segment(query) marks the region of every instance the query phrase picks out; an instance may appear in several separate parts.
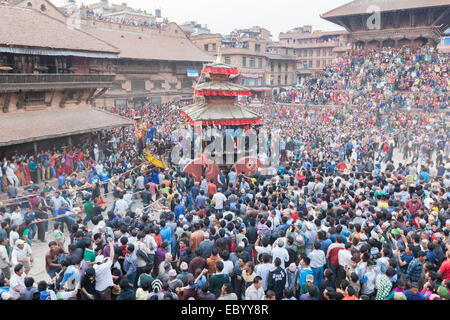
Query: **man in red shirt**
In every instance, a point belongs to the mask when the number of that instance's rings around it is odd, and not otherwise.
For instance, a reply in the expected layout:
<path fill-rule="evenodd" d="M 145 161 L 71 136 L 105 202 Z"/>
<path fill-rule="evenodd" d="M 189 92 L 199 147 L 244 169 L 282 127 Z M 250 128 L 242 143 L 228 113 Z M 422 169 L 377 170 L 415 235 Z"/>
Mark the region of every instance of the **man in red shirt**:
<path fill-rule="evenodd" d="M 211 195 L 213 195 L 217 193 L 217 188 L 215 184 L 214 183 L 214 179 L 210 179 L 210 183 L 208 183 L 208 196 Z"/>
<path fill-rule="evenodd" d="M 338 163 L 337 167 L 339 171 L 340 172 L 344 172 L 345 170 L 346 168 L 347 170 L 347 165 L 343 162 L 339 162 L 341 163 Z"/>
<path fill-rule="evenodd" d="M 407 201 L 405 206 L 411 214 L 415 214 L 422 206 L 422 202 L 418 199 L 417 195 L 414 195 L 413 198 Z"/>
<path fill-rule="evenodd" d="M 441 276 L 443 281 L 444 280 L 450 279 L 450 250 L 447 250 L 446 254 L 446 258 L 447 258 L 441 265 L 440 270 L 439 268 L 439 273 Z"/>
<path fill-rule="evenodd" d="M 343 299 L 341 300 L 358 300 L 358 299 L 355 294 L 356 293 L 355 289 L 351 286 L 349 284 L 345 290 L 345 295 Z"/>

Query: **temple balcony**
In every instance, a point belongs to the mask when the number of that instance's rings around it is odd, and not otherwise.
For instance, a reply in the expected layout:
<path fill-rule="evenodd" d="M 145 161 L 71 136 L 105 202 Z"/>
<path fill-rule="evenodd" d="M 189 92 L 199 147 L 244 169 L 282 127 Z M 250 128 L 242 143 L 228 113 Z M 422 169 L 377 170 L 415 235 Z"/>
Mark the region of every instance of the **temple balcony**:
<path fill-rule="evenodd" d="M 21 90 L 36 90 L 59 89 L 99 88 L 107 88 L 112 87 L 116 76 L 112 74 L 20 74 L 6 73 L 4 74 L 0 74 L 0 92 L 13 92 Z"/>

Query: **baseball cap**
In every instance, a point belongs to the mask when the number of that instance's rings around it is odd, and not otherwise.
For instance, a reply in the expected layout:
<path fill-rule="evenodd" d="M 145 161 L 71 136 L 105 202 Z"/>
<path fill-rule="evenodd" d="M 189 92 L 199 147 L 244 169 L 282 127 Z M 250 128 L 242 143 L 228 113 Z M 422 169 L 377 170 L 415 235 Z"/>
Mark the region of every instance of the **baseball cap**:
<path fill-rule="evenodd" d="M 308 274 L 306 277 L 306 281 L 309 282 L 313 282 L 314 280 L 314 276 L 312 274 Z"/>

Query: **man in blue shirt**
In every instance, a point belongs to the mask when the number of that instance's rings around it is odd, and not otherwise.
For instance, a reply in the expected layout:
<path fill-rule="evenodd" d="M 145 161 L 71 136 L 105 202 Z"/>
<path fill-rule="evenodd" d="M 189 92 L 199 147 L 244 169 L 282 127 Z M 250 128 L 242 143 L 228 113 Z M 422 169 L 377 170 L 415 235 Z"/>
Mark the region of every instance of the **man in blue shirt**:
<path fill-rule="evenodd" d="M 430 180 L 430 178 L 429 173 L 428 173 L 426 168 L 424 168 L 420 174 L 419 173 L 418 178 L 421 179 L 421 178 L 426 182 L 428 183 Z"/>
<path fill-rule="evenodd" d="M 158 185 L 159 185 L 159 171 L 157 168 L 156 170 L 152 172 L 152 182 Z"/>
<path fill-rule="evenodd" d="M 343 238 L 345 244 L 347 242 L 347 238 L 343 230 L 342 225 L 337 225 L 336 228 L 336 233 L 331 235 L 330 238 L 330 240 L 334 243 L 336 242 L 337 238 L 337 236 L 341 235 Z"/>
<path fill-rule="evenodd" d="M 135 252 L 135 248 L 133 244 L 128 244 L 126 251 L 125 258 L 124 256 L 123 268 L 126 277 L 129 283 L 136 287 L 137 281 L 136 282 L 137 268 L 137 256 Z"/>
<path fill-rule="evenodd" d="M 299 281 L 299 286 L 301 287 L 302 285 L 306 283 L 306 279 L 308 275 L 312 275 L 313 277 L 313 272 L 309 265 L 310 265 L 310 259 L 306 256 L 304 256 L 300 262 L 302 267 L 302 270 L 300 274 Z"/>
<path fill-rule="evenodd" d="M 93 183 L 99 183 L 100 180 L 96 172 L 95 172 L 91 178 L 90 177 L 90 181 L 91 185 Z"/>
<path fill-rule="evenodd" d="M 229 173 L 228 172 L 228 177 L 229 183 L 233 184 L 234 185 L 236 181 L 237 175 L 237 174 L 234 168 L 233 167 Z"/>
<path fill-rule="evenodd" d="M 58 218 L 56 219 L 58 222 L 65 222 L 70 230 L 72 224 L 75 224 L 76 222 L 74 218 L 70 216 L 66 216 L 64 217 Z M 69 213 L 70 211 L 66 204 L 64 203 L 62 203 L 60 208 L 58 209 L 57 210 L 55 215 L 58 216 L 64 215 Z M 64 232 L 64 225 L 61 223 L 61 231 Z"/>
<path fill-rule="evenodd" d="M 102 172 L 100 172 L 99 176 L 101 181 L 103 184 L 104 189 L 104 193 L 105 195 L 108 194 L 108 186 L 109 182 L 107 181 L 111 178 L 110 177 L 109 173 L 105 167 L 104 167 Z"/>
<path fill-rule="evenodd" d="M 30 206 L 28 206 L 24 215 L 24 221 L 28 221 L 33 222 L 37 220 L 36 217 L 35 213 Z M 37 229 L 36 224 L 31 224 L 30 227 L 30 232 L 28 235 L 28 239 L 31 241 L 34 237 L 37 232 Z"/>
<path fill-rule="evenodd" d="M 411 289 L 404 291 L 404 295 L 406 296 L 407 300 L 425 300 L 425 299 L 421 293 L 419 291 L 419 287 L 417 283 L 418 282 L 413 282 L 411 286 Z"/>
<path fill-rule="evenodd" d="M 176 220 L 178 220 L 180 215 L 182 215 L 184 211 L 184 208 L 182 204 L 181 206 L 181 202 L 180 199 L 177 199 L 176 201 L 176 205 L 174 209 L 175 214 L 176 218 Z"/>
<path fill-rule="evenodd" d="M 168 226 L 166 226 L 166 222 L 165 220 L 161 220 L 160 225 L 161 225 L 161 229 L 160 231 L 162 242 L 167 241 L 168 245 L 168 252 L 171 253 L 172 235 L 172 229 Z"/>
<path fill-rule="evenodd" d="M 200 190 L 200 195 L 197 196 L 195 200 L 196 208 L 197 210 L 203 207 L 205 207 L 206 200 L 206 196 L 204 196 L 204 190 Z"/>
<path fill-rule="evenodd" d="M 70 266 L 68 260 L 63 260 L 61 264 L 62 270 L 64 270 L 64 275 L 59 287 L 63 288 L 66 283 L 69 283 L 69 289 L 76 287 L 76 286 L 80 280 L 80 272 L 79 268 L 80 268 L 81 261 L 75 264 L 71 265 Z"/>
<path fill-rule="evenodd" d="M 332 163 L 327 166 L 327 174 L 330 175 L 334 174 L 334 172 L 336 165 L 334 161 L 332 161 Z"/>
<path fill-rule="evenodd" d="M 184 204 L 187 211 L 193 210 L 192 209 L 193 205 L 193 201 L 191 196 L 189 192 L 184 192 Z"/>
<path fill-rule="evenodd" d="M 62 187 L 65 183 L 65 177 L 62 173 L 58 178 L 58 185 L 59 189 L 62 189 Z"/>
<path fill-rule="evenodd" d="M 191 199 L 196 199 L 200 192 L 200 190 L 198 186 L 198 183 L 195 183 L 193 187 L 192 187 L 190 191 Z"/>
<path fill-rule="evenodd" d="M 418 251 L 417 258 L 414 258 L 409 264 L 407 269 L 406 276 L 407 280 L 412 281 L 410 282 L 415 282 L 419 281 L 423 268 L 424 262 L 426 258 L 426 253 L 422 251 Z"/>
<path fill-rule="evenodd" d="M 149 145 L 151 141 L 152 142 L 154 137 L 155 129 L 152 122 L 150 122 L 150 127 L 149 125 L 148 131 L 146 143 L 146 145 Z"/>

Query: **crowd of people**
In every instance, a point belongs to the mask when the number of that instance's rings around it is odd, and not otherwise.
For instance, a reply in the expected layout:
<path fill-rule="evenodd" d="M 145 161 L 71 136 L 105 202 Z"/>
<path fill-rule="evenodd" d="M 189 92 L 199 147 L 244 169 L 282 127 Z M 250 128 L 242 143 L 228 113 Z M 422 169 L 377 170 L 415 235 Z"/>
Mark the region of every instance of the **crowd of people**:
<path fill-rule="evenodd" d="M 261 114 L 263 128 L 280 134 L 280 163 L 271 174 L 262 170 L 252 176 L 233 170 L 220 172 L 216 180 L 196 180 L 176 164 L 164 169 L 146 163 L 141 151 L 145 147 L 161 158 L 178 142 L 173 132 L 186 125 L 179 111 L 182 104 L 171 103 L 158 106 L 131 106 L 111 111 L 140 121 L 147 130 L 141 139 L 133 129 L 105 131 L 101 139 L 58 150 L 50 150 L 32 155 L 17 155 L 11 159 L 3 159 L 2 168 L 8 199 L 0 207 L 0 299 L 47 300 L 400 300 L 444 300 L 449 298 L 450 270 L 449 147 L 445 112 L 416 108 L 406 111 L 398 105 L 388 108 L 362 103 L 355 106 L 329 106 L 253 103 L 247 107 Z M 364 73 L 361 85 L 372 86 L 399 68 L 389 67 L 398 56 L 386 56 L 386 49 L 369 55 L 384 62 L 371 61 L 372 72 Z M 435 71 L 426 71 L 405 59 L 402 66 L 412 65 L 424 84 L 416 87 L 421 94 L 442 98 L 446 91 Z M 33 255 L 33 246 L 39 240 L 49 245 L 43 263 L 49 279 L 37 281 L 29 275 L 38 258 Z M 335 71 L 335 81 L 364 94 L 365 88 L 355 87 L 346 75 L 355 73 L 355 66 L 349 64 L 346 72 Z M 444 61 L 441 55 L 423 48 L 423 61 Z M 36 182 L 40 176 L 57 178 L 57 185 Z M 402 86 L 404 78 L 396 74 L 393 86 Z M 13 190 L 21 186 L 29 187 L 22 193 Z"/>
<path fill-rule="evenodd" d="M 290 90 L 274 96 L 274 100 L 279 102 L 288 103 L 330 105 L 354 105 L 372 107 L 411 108 L 419 108 L 427 110 L 444 109 L 448 106 L 448 73 L 449 55 L 431 47 L 422 47 L 415 49 L 404 47 L 399 49 L 390 48 L 352 51 L 337 59 L 336 63 L 324 69 L 322 76 L 306 80 L 301 90 Z"/>

